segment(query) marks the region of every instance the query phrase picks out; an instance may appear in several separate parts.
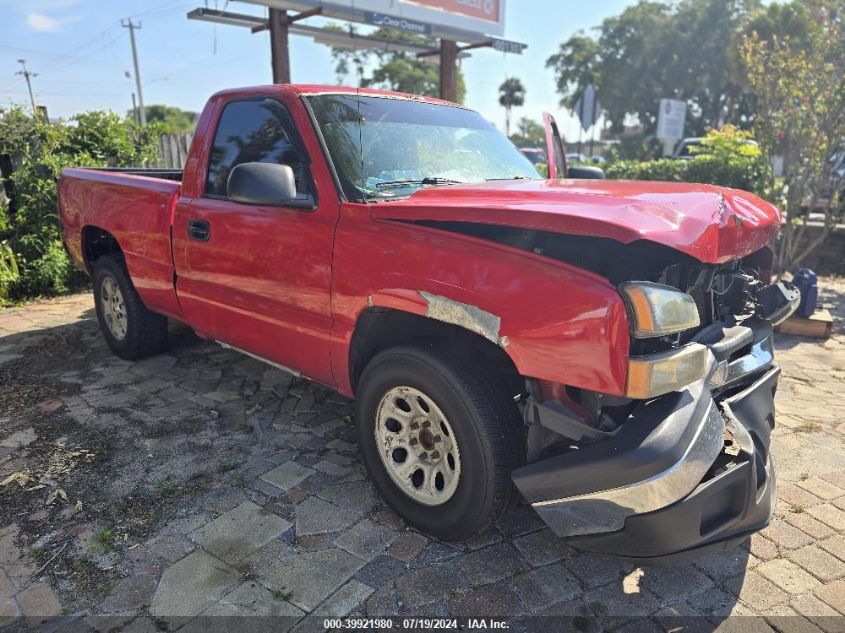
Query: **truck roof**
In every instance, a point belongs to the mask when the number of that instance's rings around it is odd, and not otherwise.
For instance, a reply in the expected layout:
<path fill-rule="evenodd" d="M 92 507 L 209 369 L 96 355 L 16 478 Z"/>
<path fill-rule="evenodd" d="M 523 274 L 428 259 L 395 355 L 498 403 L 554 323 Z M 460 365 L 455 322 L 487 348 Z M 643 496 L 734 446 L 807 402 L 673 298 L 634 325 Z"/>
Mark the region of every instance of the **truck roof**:
<path fill-rule="evenodd" d="M 427 103 L 460 107 L 465 107 L 459 104 L 437 98 L 385 90 L 369 88 L 361 88 L 349 86 L 310 84 L 268 84 L 226 89 L 218 92 L 213 96 L 239 96 L 247 94 L 271 94 L 283 90 L 289 90 L 300 95 L 337 94 L 355 94 L 405 99 Z"/>

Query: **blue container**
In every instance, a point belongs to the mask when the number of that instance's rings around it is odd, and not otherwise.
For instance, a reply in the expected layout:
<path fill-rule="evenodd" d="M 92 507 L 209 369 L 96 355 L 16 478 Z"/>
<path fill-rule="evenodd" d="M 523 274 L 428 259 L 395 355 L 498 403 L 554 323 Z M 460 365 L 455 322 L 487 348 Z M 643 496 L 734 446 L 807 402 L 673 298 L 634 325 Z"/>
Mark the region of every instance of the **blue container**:
<path fill-rule="evenodd" d="M 799 269 L 794 277 L 793 282 L 800 291 L 801 295 L 801 300 L 798 308 L 796 314 L 804 318 L 808 318 L 813 315 L 816 309 L 818 300 L 818 293 L 817 276 L 811 269 Z"/>

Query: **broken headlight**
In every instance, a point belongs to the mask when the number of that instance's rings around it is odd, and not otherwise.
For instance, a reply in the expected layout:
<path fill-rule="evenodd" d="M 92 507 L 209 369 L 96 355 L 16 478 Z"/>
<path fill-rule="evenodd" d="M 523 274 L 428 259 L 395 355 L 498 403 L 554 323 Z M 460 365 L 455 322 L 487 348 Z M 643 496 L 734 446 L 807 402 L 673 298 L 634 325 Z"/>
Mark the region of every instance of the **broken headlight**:
<path fill-rule="evenodd" d="M 625 283 L 620 286 L 620 292 L 626 302 L 631 321 L 632 335 L 637 338 L 652 338 L 676 333 L 701 325 L 698 309 L 693 297 L 674 288 L 656 283 L 640 281 Z"/>

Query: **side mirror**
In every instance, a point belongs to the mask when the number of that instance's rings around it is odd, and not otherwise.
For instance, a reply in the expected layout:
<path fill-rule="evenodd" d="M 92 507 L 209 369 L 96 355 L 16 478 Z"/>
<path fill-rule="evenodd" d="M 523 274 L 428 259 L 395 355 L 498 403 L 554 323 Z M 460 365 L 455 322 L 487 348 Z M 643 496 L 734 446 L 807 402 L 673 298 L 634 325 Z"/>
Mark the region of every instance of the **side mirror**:
<path fill-rule="evenodd" d="M 313 198 L 309 195 L 297 195 L 294 172 L 289 165 L 269 163 L 248 162 L 237 165 L 230 172 L 227 183 L 227 194 L 229 199 L 241 203 L 254 205 L 277 206 L 312 209 L 314 207 Z"/>
<path fill-rule="evenodd" d="M 567 178 L 578 179 L 605 179 L 606 177 L 604 171 L 598 167 L 586 166 L 572 166 L 567 168 Z"/>

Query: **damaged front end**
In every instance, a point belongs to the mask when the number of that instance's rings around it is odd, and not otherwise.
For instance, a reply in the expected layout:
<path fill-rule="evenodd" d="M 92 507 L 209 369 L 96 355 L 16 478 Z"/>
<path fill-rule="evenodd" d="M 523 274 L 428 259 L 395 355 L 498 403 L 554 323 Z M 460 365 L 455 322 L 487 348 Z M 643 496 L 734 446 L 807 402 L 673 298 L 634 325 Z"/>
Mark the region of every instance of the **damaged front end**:
<path fill-rule="evenodd" d="M 799 295 L 788 283 L 767 284 L 768 254 L 764 251 L 717 267 L 688 261 L 668 265 L 646 276 L 641 268 L 614 280 L 628 300 L 632 339 L 627 393 L 622 398 L 529 379 L 521 404 L 527 429 L 528 463 L 511 474 L 517 488 L 555 532 L 583 549 L 651 562 L 684 559 L 733 546 L 769 523 L 776 496 L 775 473 L 769 457 L 770 432 L 774 426 L 774 396 L 780 371 L 773 356 L 773 325 L 787 318 L 797 306 Z"/>

